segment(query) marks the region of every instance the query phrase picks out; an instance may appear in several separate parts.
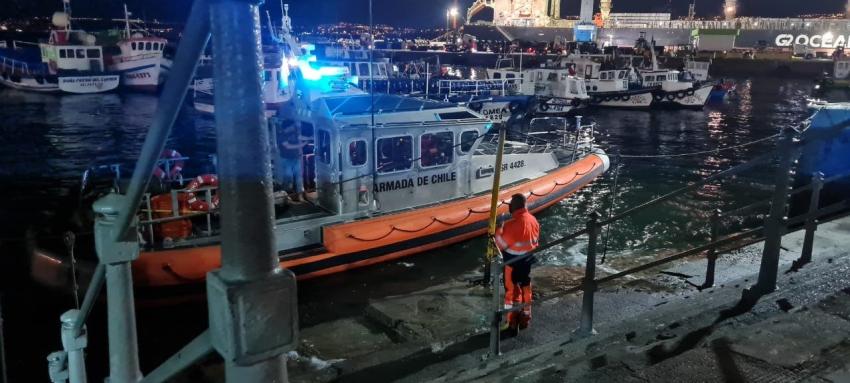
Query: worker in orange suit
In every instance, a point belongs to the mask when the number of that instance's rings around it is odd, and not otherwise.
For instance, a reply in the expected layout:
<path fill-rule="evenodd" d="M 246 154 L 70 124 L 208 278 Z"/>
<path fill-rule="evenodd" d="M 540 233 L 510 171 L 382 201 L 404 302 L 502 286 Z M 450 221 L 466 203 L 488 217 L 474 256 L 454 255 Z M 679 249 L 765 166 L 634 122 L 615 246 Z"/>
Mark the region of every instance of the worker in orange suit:
<path fill-rule="evenodd" d="M 538 247 L 540 229 L 538 221 L 526 208 L 526 197 L 521 194 L 513 194 L 509 207 L 511 218 L 496 232 L 495 241 L 502 252 L 505 263 L 524 256 Z M 515 331 L 527 328 L 531 319 L 531 313 L 532 291 L 530 274 L 533 261 L 532 257 L 527 257 L 505 267 L 504 273 L 505 297 L 505 309 L 515 306 L 526 305 L 519 311 L 510 311 L 507 316 L 507 322 L 503 329 Z"/>

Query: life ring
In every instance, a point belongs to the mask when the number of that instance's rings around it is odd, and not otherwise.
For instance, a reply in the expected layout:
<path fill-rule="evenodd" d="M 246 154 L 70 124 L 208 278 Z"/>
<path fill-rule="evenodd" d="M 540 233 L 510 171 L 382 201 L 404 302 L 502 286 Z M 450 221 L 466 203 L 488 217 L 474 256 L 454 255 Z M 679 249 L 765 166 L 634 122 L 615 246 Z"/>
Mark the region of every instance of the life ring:
<path fill-rule="evenodd" d="M 657 101 L 662 101 L 663 99 L 663 95 L 655 95 L 654 98 Z"/>
<path fill-rule="evenodd" d="M 209 202 L 197 197 L 194 193 L 202 187 L 217 187 L 219 183 L 217 176 L 213 174 L 204 174 L 196 177 L 189 182 L 184 190 L 187 194 L 187 205 L 191 211 L 209 211 L 218 207 L 220 200 L 218 194 L 213 195 L 211 201 Z"/>
<path fill-rule="evenodd" d="M 675 99 L 675 95 L 673 94 L 669 94 L 666 96 L 667 100 L 672 101 Z"/>
<path fill-rule="evenodd" d="M 678 92 L 676 96 L 678 97 L 676 98 L 680 98 L 680 99 L 685 97 L 685 92 L 679 91 L 681 92 Z"/>
<path fill-rule="evenodd" d="M 541 103 L 538 106 L 541 111 L 545 112 L 549 110 L 549 106 L 545 101 Z"/>
<path fill-rule="evenodd" d="M 178 159 L 183 157 L 181 154 L 175 150 L 169 149 L 165 149 L 161 155 L 160 160 L 173 160 L 170 169 L 164 169 L 158 165 L 154 169 L 153 176 L 160 179 L 168 178 L 169 179 L 176 179 L 183 170 L 184 161 Z"/>

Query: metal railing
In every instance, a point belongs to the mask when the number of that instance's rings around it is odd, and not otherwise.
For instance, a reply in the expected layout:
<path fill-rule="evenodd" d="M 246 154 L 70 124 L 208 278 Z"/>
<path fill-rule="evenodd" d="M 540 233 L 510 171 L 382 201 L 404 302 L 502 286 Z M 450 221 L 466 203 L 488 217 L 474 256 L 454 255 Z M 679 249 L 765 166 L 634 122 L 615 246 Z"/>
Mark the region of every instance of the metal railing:
<path fill-rule="evenodd" d="M 518 91 L 521 83 L 521 79 L 518 78 L 514 79 L 475 80 L 440 80 L 438 83 L 438 91 L 440 95 L 455 96 L 459 95 L 488 96 L 504 96 L 516 94 Z"/>
<path fill-rule="evenodd" d="M 501 296 L 501 287 L 497 276 L 502 267 L 531 257 L 538 253 L 585 235 L 588 239 L 585 274 L 580 285 L 562 291 L 546 300 L 583 291 L 581 319 L 575 334 L 581 338 L 594 334 L 594 295 L 601 285 L 682 259 L 704 253 L 707 261 L 704 284 L 695 287 L 701 290 L 714 286 L 716 266 L 716 261 L 724 250 L 742 246 L 744 241 L 754 242 L 764 240 L 765 244 L 757 284 L 745 292 L 744 297 L 758 297 L 775 290 L 779 261 L 780 240 L 791 228 L 800 227 L 805 230 L 804 245 L 799 259 L 792 263 L 792 271 L 796 271 L 811 261 L 814 236 L 821 218 L 831 216 L 850 209 L 850 201 L 846 200 L 826 206 L 821 206 L 820 193 L 824 185 L 850 177 L 850 173 L 844 173 L 825 178 L 819 173 L 814 175 L 810 183 L 794 189 L 790 188 L 793 167 L 806 143 L 795 129 L 785 129 L 776 150 L 758 157 L 748 162 L 720 172 L 659 197 L 628 209 L 607 219 L 601 219 L 598 212 L 592 211 L 584 228 L 566 236 L 549 242 L 521 257 L 515 258 L 504 264 L 494 261 L 493 297 Z M 710 238 L 708 243 L 661 257 L 653 261 L 599 278 L 596 275 L 597 255 L 599 251 L 599 235 L 605 227 L 704 186 L 769 163 L 778 158 L 772 201 L 759 202 L 727 211 L 715 210 L 710 219 Z M 722 221 L 730 217 L 752 213 L 767 206 L 771 208 L 762 226 L 721 236 Z M 492 313 L 490 355 L 500 355 L 499 333 L 502 316 L 507 312 L 519 310 L 521 306 L 504 309 L 500 299 L 494 298 L 494 309 Z M 811 190 L 811 195 L 807 212 L 791 218 L 786 217 L 789 201 L 792 196 Z M 845 123 L 834 128 L 832 135 L 836 136 L 850 125 Z"/>

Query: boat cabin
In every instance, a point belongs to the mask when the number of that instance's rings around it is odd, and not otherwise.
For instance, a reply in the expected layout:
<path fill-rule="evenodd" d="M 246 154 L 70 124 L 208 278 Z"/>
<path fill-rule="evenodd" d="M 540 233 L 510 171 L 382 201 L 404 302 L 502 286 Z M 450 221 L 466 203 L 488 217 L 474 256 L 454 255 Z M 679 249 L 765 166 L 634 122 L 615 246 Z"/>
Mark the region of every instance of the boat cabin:
<path fill-rule="evenodd" d="M 709 71 L 711 63 L 710 61 L 702 61 L 688 60 L 685 67 L 686 71 L 692 74 L 694 78 L 699 81 L 707 81 L 709 77 Z"/>
<path fill-rule="evenodd" d="M 138 57 L 149 57 L 162 56 L 162 53 L 167 44 L 167 40 L 161 38 L 149 36 L 134 36 L 129 39 L 123 40 L 117 43 L 121 53 L 121 57 L 127 58 Z"/>
<path fill-rule="evenodd" d="M 847 80 L 850 76 L 850 57 L 843 55 L 834 59 L 834 67 L 833 78 L 840 80 Z"/>
<path fill-rule="evenodd" d="M 47 64 L 51 74 L 55 74 L 59 71 L 103 72 L 104 68 L 102 47 L 94 45 L 94 36 L 81 31 L 65 30 L 55 30 L 51 32 L 49 43 L 39 43 L 42 61 Z"/>
<path fill-rule="evenodd" d="M 347 68 L 351 76 L 355 76 L 360 80 L 364 80 L 373 79 L 377 81 L 386 81 L 396 73 L 391 63 L 387 61 L 376 61 L 371 63 L 368 61 L 322 61 L 318 64 L 325 66 L 339 66 Z"/>
<path fill-rule="evenodd" d="M 696 80 L 692 77 L 694 76 L 687 71 L 683 72 L 672 70 L 649 70 L 640 72 L 641 78 L 645 87 L 660 87 L 663 91 L 670 92 L 675 92 L 690 89 L 694 87 Z"/>

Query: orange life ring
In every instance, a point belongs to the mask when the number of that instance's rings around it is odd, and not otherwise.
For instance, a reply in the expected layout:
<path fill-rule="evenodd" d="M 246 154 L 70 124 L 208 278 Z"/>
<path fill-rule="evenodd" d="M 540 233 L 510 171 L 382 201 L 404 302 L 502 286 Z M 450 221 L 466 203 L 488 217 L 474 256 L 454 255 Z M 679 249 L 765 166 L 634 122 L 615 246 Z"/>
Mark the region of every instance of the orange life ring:
<path fill-rule="evenodd" d="M 209 211 L 218 207 L 220 199 L 218 194 L 213 195 L 211 201 L 208 202 L 200 198 L 197 198 L 194 192 L 203 187 L 217 187 L 219 183 L 217 176 L 213 174 L 204 174 L 196 177 L 192 179 L 184 190 L 187 194 L 187 204 L 190 210 L 195 211 Z"/>
<path fill-rule="evenodd" d="M 175 150 L 171 149 L 165 149 L 161 155 L 160 159 L 167 160 L 173 160 L 172 165 L 169 169 L 164 169 L 158 165 L 154 168 L 153 177 L 161 179 L 168 177 L 168 179 L 176 179 L 182 171 L 185 164 L 183 160 L 177 160 L 183 156 Z"/>

